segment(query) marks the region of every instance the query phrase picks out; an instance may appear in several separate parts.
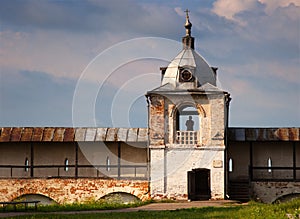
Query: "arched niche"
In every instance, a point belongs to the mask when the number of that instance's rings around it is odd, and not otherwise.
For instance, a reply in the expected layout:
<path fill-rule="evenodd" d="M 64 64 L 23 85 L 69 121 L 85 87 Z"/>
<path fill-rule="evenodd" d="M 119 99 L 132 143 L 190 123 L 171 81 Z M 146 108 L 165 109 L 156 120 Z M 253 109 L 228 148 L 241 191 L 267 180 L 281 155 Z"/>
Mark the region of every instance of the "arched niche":
<path fill-rule="evenodd" d="M 186 102 L 174 107 L 172 114 L 173 114 L 173 129 L 174 143 L 177 144 L 192 145 L 196 145 L 201 144 L 201 129 L 202 127 L 201 123 L 201 119 L 205 117 L 207 115 L 206 114 L 203 108 L 200 104 Z"/>
<path fill-rule="evenodd" d="M 198 111 L 193 105 L 183 105 L 177 109 L 176 118 L 176 130 L 179 131 L 199 131 L 200 127 L 200 119 Z"/>
<path fill-rule="evenodd" d="M 291 201 L 291 200 L 300 198 L 300 193 L 289 193 L 291 194 L 287 194 L 279 197 L 272 203 L 279 203 Z"/>
<path fill-rule="evenodd" d="M 22 195 L 14 199 L 13 201 L 40 201 L 39 204 L 40 205 L 46 205 L 59 204 L 56 201 L 49 197 L 41 194 L 26 194 Z"/>
<path fill-rule="evenodd" d="M 112 192 L 114 193 L 110 193 L 100 198 L 100 200 L 103 200 L 111 203 L 126 204 L 140 202 L 141 200 L 137 197 L 136 196 L 129 193 L 123 192 Z"/>

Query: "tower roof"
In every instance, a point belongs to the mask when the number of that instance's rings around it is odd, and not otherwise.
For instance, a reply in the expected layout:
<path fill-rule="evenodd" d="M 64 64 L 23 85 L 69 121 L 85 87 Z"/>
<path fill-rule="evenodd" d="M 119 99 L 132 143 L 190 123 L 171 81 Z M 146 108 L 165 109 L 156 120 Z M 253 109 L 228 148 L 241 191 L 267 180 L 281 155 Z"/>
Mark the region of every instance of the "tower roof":
<path fill-rule="evenodd" d="M 215 71 L 210 67 L 203 57 L 194 50 L 194 39 L 191 35 L 191 29 L 192 25 L 189 19 L 188 10 L 186 10 L 186 20 L 185 24 L 186 34 L 182 39 L 183 48 L 181 52 L 174 58 L 165 70 L 162 80 L 162 85 L 169 83 L 175 88 L 183 85 L 187 88 L 196 88 L 208 83 L 216 86 L 216 75 Z"/>
<path fill-rule="evenodd" d="M 205 84 L 209 83 L 216 86 L 216 75 L 212 69 L 207 63 L 203 57 L 194 50 L 190 48 L 185 48 L 174 58 L 168 66 L 163 77 L 162 84 L 170 83 L 175 87 L 179 86 L 181 82 L 182 83 L 186 83 L 180 81 L 180 73 L 186 69 L 190 71 L 195 79 L 194 84 L 195 82 L 195 88 Z"/>

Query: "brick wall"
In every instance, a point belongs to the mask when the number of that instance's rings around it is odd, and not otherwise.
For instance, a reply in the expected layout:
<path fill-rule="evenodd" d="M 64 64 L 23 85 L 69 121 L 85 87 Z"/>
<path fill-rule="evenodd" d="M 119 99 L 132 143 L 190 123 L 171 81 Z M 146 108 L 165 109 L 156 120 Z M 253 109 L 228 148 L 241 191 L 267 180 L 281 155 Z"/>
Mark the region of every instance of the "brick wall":
<path fill-rule="evenodd" d="M 164 98 L 161 96 L 153 95 L 152 97 L 151 95 L 150 115 L 149 121 L 150 131 L 149 129 L 150 135 L 150 144 L 153 145 L 163 145 L 164 143 Z"/>
<path fill-rule="evenodd" d="M 125 192 L 136 196 L 142 200 L 146 200 L 150 198 L 148 190 L 149 183 L 146 181 L 138 181 L 107 179 L 99 179 L 84 178 L 80 179 L 0 179 L 0 201 L 10 201 L 20 196 L 27 194 L 40 194 L 48 197 L 61 204 L 67 203 L 82 202 L 101 199 L 100 198 L 110 193 L 117 192 Z"/>
<path fill-rule="evenodd" d="M 267 203 L 271 203 L 275 201 L 279 198 L 286 195 L 293 194 L 297 193 L 300 194 L 300 182 L 253 182 L 251 183 L 252 191 L 252 196 L 257 199 L 261 200 L 263 202 Z"/>

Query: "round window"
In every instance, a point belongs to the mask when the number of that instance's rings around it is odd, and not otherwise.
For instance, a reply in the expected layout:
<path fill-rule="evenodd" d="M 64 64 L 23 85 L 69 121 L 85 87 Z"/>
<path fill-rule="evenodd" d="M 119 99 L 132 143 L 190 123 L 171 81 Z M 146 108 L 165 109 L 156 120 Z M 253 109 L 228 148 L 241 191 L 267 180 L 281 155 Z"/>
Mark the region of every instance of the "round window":
<path fill-rule="evenodd" d="M 192 78 L 192 74 L 188 69 L 187 71 L 186 69 L 182 71 L 181 74 L 181 79 L 186 82 L 190 81 Z"/>

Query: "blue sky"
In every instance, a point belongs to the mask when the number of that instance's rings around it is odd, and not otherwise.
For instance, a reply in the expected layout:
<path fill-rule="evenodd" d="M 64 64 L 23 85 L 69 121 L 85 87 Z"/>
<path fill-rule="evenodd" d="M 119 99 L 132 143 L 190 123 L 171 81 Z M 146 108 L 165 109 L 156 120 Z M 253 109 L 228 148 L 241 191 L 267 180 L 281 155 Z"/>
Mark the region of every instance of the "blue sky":
<path fill-rule="evenodd" d="M 300 2 L 296 0 L 217 0 L 181 1 L 177 0 L 155 1 L 119 0 L 107 1 L 99 0 L 77 1 L 41 1 L 1 0 L 0 5 L 0 126 L 86 126 L 145 127 L 147 123 L 146 101 L 142 94 L 160 85 L 160 67 L 165 66 L 180 50 L 180 42 L 185 33 L 184 27 L 185 17 L 184 11 L 187 7 L 190 11 L 190 19 L 193 25 L 192 34 L 196 40 L 196 50 L 207 60 L 210 65 L 218 67 L 219 87 L 231 93 L 230 126 L 255 127 L 287 127 L 300 126 Z M 79 117 L 81 121 L 73 121 Z M 80 89 L 82 85 L 84 92 Z"/>

